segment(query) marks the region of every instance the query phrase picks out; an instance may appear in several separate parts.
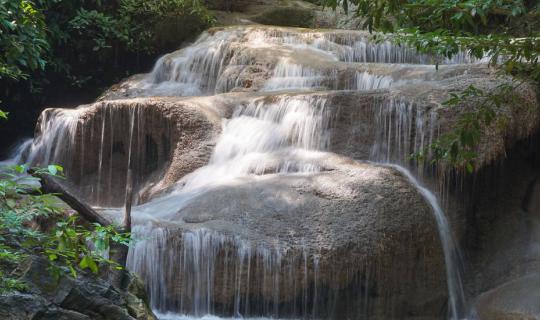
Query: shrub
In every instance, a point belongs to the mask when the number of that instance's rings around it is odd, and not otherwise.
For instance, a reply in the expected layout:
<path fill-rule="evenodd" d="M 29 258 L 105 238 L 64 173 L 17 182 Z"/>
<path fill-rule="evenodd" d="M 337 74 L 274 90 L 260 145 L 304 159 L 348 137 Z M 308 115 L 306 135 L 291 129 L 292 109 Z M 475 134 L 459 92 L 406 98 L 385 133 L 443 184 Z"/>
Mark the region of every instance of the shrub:
<path fill-rule="evenodd" d="M 77 276 L 77 270 L 83 270 L 87 269 L 94 273 L 98 273 L 100 265 L 111 265 L 117 268 L 122 268 L 116 262 L 107 259 L 105 254 L 112 243 L 128 244 L 130 238 L 129 234 L 118 233 L 114 226 L 102 226 L 98 224 L 94 224 L 89 227 L 83 227 L 77 220 L 77 216 L 73 215 L 66 218 L 62 214 L 65 208 L 54 195 L 46 194 L 40 194 L 40 190 L 36 187 L 35 178 L 24 175 L 26 168 L 20 165 L 1 169 L 0 174 L 0 293 L 15 290 L 24 290 L 26 285 L 9 273 L 28 255 L 40 255 L 48 258 L 51 275 L 57 278 L 64 276 L 64 270 L 68 270 L 73 277 Z M 62 171 L 61 167 L 52 165 L 45 169 L 37 169 L 38 173 L 56 176 Z M 43 218 L 49 222 L 56 220 L 51 228 L 39 228 L 35 222 Z"/>
<path fill-rule="evenodd" d="M 29 72 L 45 67 L 45 61 L 42 57 L 45 51 L 49 48 L 46 40 L 44 16 L 34 5 L 31 1 L 17 0 L 0 0 L 0 49 L 0 80 L 7 78 L 14 80 L 27 77 Z"/>

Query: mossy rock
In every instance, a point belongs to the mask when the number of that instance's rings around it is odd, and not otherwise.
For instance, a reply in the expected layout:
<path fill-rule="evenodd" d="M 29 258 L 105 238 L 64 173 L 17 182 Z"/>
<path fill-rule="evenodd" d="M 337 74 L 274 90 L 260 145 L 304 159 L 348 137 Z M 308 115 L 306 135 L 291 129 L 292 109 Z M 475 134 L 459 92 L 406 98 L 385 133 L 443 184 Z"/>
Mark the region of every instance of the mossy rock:
<path fill-rule="evenodd" d="M 312 10 L 292 7 L 285 7 L 283 8 L 277 8 L 268 10 L 253 18 L 252 20 L 255 22 L 267 25 L 272 25 L 292 27 L 313 27 L 314 14 Z"/>
<path fill-rule="evenodd" d="M 165 17 L 160 21 L 154 25 L 153 32 L 154 36 L 152 40 L 153 46 L 159 52 L 164 52 L 178 49 L 181 44 L 187 41 L 192 41 L 203 31 L 210 26 L 207 21 L 196 15 L 170 15 L 172 16 Z"/>
<path fill-rule="evenodd" d="M 240 11 L 244 8 L 249 4 L 249 0 L 204 0 L 204 4 L 210 9 L 212 10 L 235 11 Z"/>

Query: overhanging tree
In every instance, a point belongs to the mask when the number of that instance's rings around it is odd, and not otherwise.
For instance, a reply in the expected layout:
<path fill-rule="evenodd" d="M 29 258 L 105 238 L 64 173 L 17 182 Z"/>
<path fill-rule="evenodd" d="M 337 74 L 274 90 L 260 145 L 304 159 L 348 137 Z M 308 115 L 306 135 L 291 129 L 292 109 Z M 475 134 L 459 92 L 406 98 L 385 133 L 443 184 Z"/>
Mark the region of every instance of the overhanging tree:
<path fill-rule="evenodd" d="M 450 106 L 460 106 L 468 100 L 475 100 L 479 108 L 471 112 L 466 112 L 452 131 L 442 136 L 430 147 L 434 156 L 433 162 L 443 161 L 472 173 L 477 156 L 474 151 L 480 140 L 482 128 L 489 127 L 496 119 L 497 110 L 511 95 L 514 90 L 525 82 L 533 83 L 538 87 L 540 82 L 540 2 L 528 0 L 323 0 L 324 4 L 334 9 L 341 5 L 347 12 L 351 11 L 362 19 L 364 29 L 386 33 L 385 38 L 398 44 L 413 47 L 419 52 L 431 54 L 440 58 L 450 58 L 459 53 L 465 52 L 474 57 L 488 59 L 491 66 L 496 68 L 503 74 L 513 75 L 517 81 L 499 86 L 490 92 L 486 92 L 474 87 L 470 87 L 460 94 L 455 94 L 443 105 Z M 423 154 L 416 154 L 416 158 L 422 158 Z"/>

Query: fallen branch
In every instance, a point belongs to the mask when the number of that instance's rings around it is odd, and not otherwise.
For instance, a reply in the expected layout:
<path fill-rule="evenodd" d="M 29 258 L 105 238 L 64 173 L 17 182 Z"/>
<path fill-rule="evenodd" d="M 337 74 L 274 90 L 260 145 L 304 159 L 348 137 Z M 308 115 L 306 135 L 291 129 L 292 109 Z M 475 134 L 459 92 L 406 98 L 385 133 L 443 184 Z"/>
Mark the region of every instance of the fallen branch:
<path fill-rule="evenodd" d="M 68 190 L 53 177 L 48 175 L 35 173 L 35 171 L 29 170 L 29 174 L 41 180 L 41 189 L 43 193 L 54 194 L 77 212 L 86 220 L 91 223 L 98 223 L 104 226 L 112 224 L 112 222 L 95 211 L 92 207 L 80 200 Z"/>
<path fill-rule="evenodd" d="M 41 180 L 41 189 L 42 193 L 53 194 L 65 202 L 69 206 L 76 211 L 86 220 L 91 223 L 98 223 L 103 226 L 107 226 L 113 223 L 95 211 L 92 207 L 80 200 L 68 190 L 52 176 L 45 174 L 40 174 L 33 170 L 29 170 L 29 174 Z M 127 273 L 126 266 L 129 247 L 121 243 L 111 242 L 109 250 L 109 258 L 123 268 L 117 269 L 116 267 L 110 266 L 104 271 L 104 275 L 112 285 L 120 289 L 125 290 L 127 286 Z M 118 232 L 131 232 L 131 208 L 133 196 L 133 184 L 132 171 L 128 169 L 124 216 L 124 225 L 119 228 Z"/>

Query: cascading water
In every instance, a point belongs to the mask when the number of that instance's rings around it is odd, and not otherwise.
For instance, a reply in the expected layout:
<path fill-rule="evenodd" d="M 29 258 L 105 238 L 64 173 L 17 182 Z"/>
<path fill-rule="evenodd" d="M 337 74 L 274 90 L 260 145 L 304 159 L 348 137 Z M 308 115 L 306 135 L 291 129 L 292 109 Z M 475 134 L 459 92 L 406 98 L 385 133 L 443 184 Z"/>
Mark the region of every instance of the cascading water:
<path fill-rule="evenodd" d="M 376 135 L 375 142 L 372 147 L 370 158 L 375 161 L 402 164 L 406 163 L 411 155 L 422 153 L 434 142 L 438 134 L 438 130 L 437 114 L 435 110 L 425 110 L 418 108 L 412 103 L 398 99 L 392 98 L 388 99 L 384 99 L 380 104 L 376 112 L 375 119 L 378 129 Z M 427 157 L 430 158 L 428 153 Z"/>
<path fill-rule="evenodd" d="M 371 43 L 364 32 L 340 31 L 307 32 L 294 29 L 259 27 L 235 27 L 206 33 L 193 45 L 159 59 L 153 71 L 140 81 L 127 84 L 126 97 L 157 96 L 201 96 L 232 91 L 258 91 L 250 94 L 227 94 L 223 99 L 235 105 L 231 113 L 223 112 L 222 127 L 207 163 L 178 179 L 164 191 L 133 208 L 133 233 L 138 240 L 130 250 L 127 266 L 143 277 L 151 297 L 151 303 L 162 319 L 180 319 L 217 314 L 239 317 L 245 316 L 321 318 L 337 318 L 339 299 L 347 300 L 356 318 L 368 318 L 375 312 L 386 308 L 400 310 L 394 298 L 378 292 L 377 280 L 386 270 L 377 265 L 382 261 L 370 261 L 343 276 L 339 273 L 321 269 L 320 256 L 323 250 L 300 242 L 286 245 L 279 241 L 249 238 L 242 230 L 225 225 L 219 232 L 206 228 L 214 212 L 205 212 L 196 218 L 182 213 L 201 196 L 217 190 L 267 181 L 269 176 L 281 178 L 313 177 L 318 173 L 335 170 L 326 163 L 332 159 L 332 126 L 339 113 L 332 100 L 322 95 L 309 95 L 308 90 L 362 90 L 369 97 L 400 85 L 429 80 L 437 72 L 425 66 L 403 65 L 429 63 L 435 59 L 389 43 Z M 100 106 L 87 106 L 67 111 L 49 110 L 42 115 L 38 137 L 27 152 L 26 161 L 36 164 L 69 163 L 69 180 L 96 205 L 106 214 L 118 215 L 120 202 L 112 192 L 124 183 L 127 168 L 136 167 L 139 185 L 149 184 L 171 160 L 174 148 L 181 144 L 176 136 L 184 132 L 153 108 L 139 106 L 121 107 L 104 104 Z M 412 102 L 396 97 L 387 97 L 369 105 L 374 131 L 366 145 L 371 146 L 371 156 L 360 159 L 397 164 L 392 166 L 410 181 L 430 205 L 438 227 L 446 265 L 450 318 L 462 319 L 466 307 L 458 264 L 458 257 L 449 224 L 434 195 L 422 186 L 403 165 L 410 154 L 424 150 L 438 134 L 436 110 L 417 108 Z M 354 284 L 333 288 L 318 282 L 322 272 L 336 275 L 334 281 Z M 474 61 L 464 54 L 443 62 L 449 64 Z M 94 159 L 90 165 L 82 166 L 85 157 Z M 360 122 L 366 119 L 350 119 Z"/>
<path fill-rule="evenodd" d="M 421 54 L 410 48 L 394 45 L 387 41 L 382 43 L 374 43 L 369 40 L 370 34 L 365 32 L 342 31 L 299 32 L 286 29 L 261 27 L 232 27 L 205 34 L 191 46 L 164 56 L 158 60 L 153 70 L 142 80 L 129 85 L 128 96 L 180 96 L 209 95 L 222 92 L 237 91 L 271 91 L 289 89 L 369 90 L 389 87 L 395 80 L 394 76 L 377 74 L 378 70 L 366 70 L 366 63 L 382 64 L 377 67 L 388 74 L 412 64 L 423 64 L 437 61 L 441 64 L 457 64 L 478 62 L 465 54 L 459 54 L 450 59 L 443 59 Z M 416 79 L 422 75 L 415 74 Z"/>
<path fill-rule="evenodd" d="M 155 309 L 164 312 L 173 311 L 201 316 L 208 314 L 221 314 L 232 308 L 234 314 L 238 316 L 253 314 L 278 316 L 283 314 L 308 316 L 316 314 L 316 283 L 311 287 L 307 280 L 307 265 L 316 270 L 316 260 L 308 256 L 305 251 L 291 252 L 278 246 L 270 247 L 255 245 L 238 237 L 226 236 L 202 229 L 181 232 L 178 239 L 178 233 L 152 225 L 166 224 L 174 214 L 194 197 L 220 185 L 233 184 L 244 177 L 272 173 L 285 174 L 315 172 L 321 170 L 317 163 L 320 153 L 328 144 L 327 128 L 330 120 L 324 99 L 295 98 L 291 97 L 272 103 L 255 101 L 246 106 L 238 106 L 231 119 L 224 120 L 223 130 L 208 164 L 183 178 L 173 192 L 161 198 L 133 209 L 134 220 L 139 225 L 132 230 L 137 238 L 150 239 L 138 242 L 130 252 L 128 267 L 146 279 Z M 282 310 L 279 301 L 288 290 L 280 287 L 285 283 L 306 288 L 299 302 L 288 310 Z M 233 295 L 233 306 L 216 305 L 214 292 Z M 186 275 L 184 284 L 174 283 L 175 275 L 180 273 Z M 217 267 L 225 275 L 220 283 L 216 283 Z M 242 295 L 240 288 L 245 286 L 251 287 Z M 271 291 L 270 298 L 264 298 L 266 289 Z M 306 276 L 299 276 L 295 270 L 303 270 Z M 257 287 L 255 281 L 262 278 L 263 284 Z M 260 300 L 253 300 L 252 295 L 261 296 Z"/>
<path fill-rule="evenodd" d="M 225 313 L 229 307 L 216 306 L 212 295 L 214 291 L 231 290 L 234 295 L 234 314 L 239 316 L 249 314 L 315 316 L 315 312 L 306 308 L 298 310 L 280 310 L 277 302 L 280 298 L 280 274 L 284 264 L 283 253 L 280 248 L 252 247 L 248 242 L 202 230 L 182 232 L 182 239 L 173 240 L 174 236 L 164 230 L 147 224 L 134 230 L 138 238 L 149 238 L 154 240 L 139 242 L 130 253 L 129 265 L 131 269 L 149 279 L 148 286 L 157 310 L 166 311 L 173 310 L 198 316 L 215 313 Z M 319 150 L 324 150 L 328 143 L 329 137 L 328 127 L 331 120 L 325 101 L 288 99 L 268 104 L 257 101 L 245 107 L 239 106 L 231 119 L 225 121 L 223 131 L 208 165 L 187 176 L 178 183 L 180 187 L 162 199 L 134 209 L 135 220 L 151 219 L 158 225 L 157 219 L 167 221 L 167 212 L 174 213 L 196 196 L 217 185 L 234 183 L 236 179 L 252 174 L 259 175 L 270 172 L 285 174 L 319 171 L 320 167 L 308 160 L 317 158 Z M 383 109 L 388 113 L 378 117 L 384 125 L 374 144 L 372 157 L 381 159 L 385 162 L 402 162 L 411 150 L 422 150 L 428 139 L 433 139 L 434 129 L 430 126 L 424 131 L 424 117 L 410 105 L 390 100 L 391 106 Z M 392 165 L 409 179 L 431 206 L 439 228 L 440 238 L 445 254 L 449 295 L 449 315 L 451 319 L 463 319 L 466 305 L 461 280 L 459 255 L 453 239 L 449 224 L 434 194 L 420 184 L 407 169 L 398 165 Z M 250 279 L 266 279 L 261 287 L 250 290 L 270 288 L 275 299 L 252 302 L 240 295 L 240 286 L 250 286 Z M 214 288 L 215 268 L 227 262 L 218 262 L 223 250 L 231 250 L 233 264 L 225 267 L 231 270 L 219 290 Z M 184 274 L 188 282 L 182 284 L 180 289 L 171 289 L 170 285 L 177 286 L 172 280 L 176 273 Z M 296 257 L 285 260 L 287 265 L 294 261 L 298 264 L 313 264 L 304 253 Z M 159 247 L 182 253 L 177 261 L 169 261 L 175 256 L 162 252 Z M 297 275 L 285 281 L 299 287 L 307 283 L 295 283 Z M 317 305 L 317 298 L 312 296 L 313 301 L 309 302 L 310 309 Z M 156 266 L 165 266 L 166 272 L 155 270 Z M 265 306 L 258 310 L 250 310 L 254 305 Z M 307 291 L 302 300 L 310 299 Z M 253 265 L 250 259 L 261 260 Z M 416 137 L 409 141 L 414 130 Z M 176 293 L 177 297 L 171 297 L 171 292 Z M 284 279 L 290 272 L 284 272 Z M 173 305 L 179 302 L 188 304 Z"/>
<path fill-rule="evenodd" d="M 450 319 L 465 319 L 468 314 L 464 290 L 462 281 L 461 260 L 459 252 L 452 234 L 451 228 L 446 216 L 439 203 L 436 196 L 429 190 L 420 184 L 420 183 L 409 170 L 401 166 L 393 164 L 391 166 L 399 171 L 411 181 L 430 205 L 437 222 L 441 243 L 444 249 L 447 277 L 447 282 L 449 293 L 449 315 Z"/>
<path fill-rule="evenodd" d="M 20 142 L 16 144 L 14 148 L 9 152 L 7 157 L 6 160 L 0 161 L 0 166 L 7 166 L 20 164 L 25 154 L 32 144 L 32 139 L 25 139 Z"/>
<path fill-rule="evenodd" d="M 435 194 L 423 186 L 406 167 L 411 165 L 411 155 L 425 152 L 434 141 L 438 134 L 437 114 L 435 110 L 425 111 L 416 108 L 414 104 L 394 99 L 387 99 L 382 102 L 376 117 L 376 122 L 379 129 L 371 153 L 371 158 L 375 161 L 389 164 L 408 178 L 431 206 L 438 225 L 441 242 L 444 249 L 449 293 L 449 315 L 451 319 L 465 319 L 468 313 L 462 280 L 462 264 L 460 252 L 455 242 L 449 222 Z M 418 169 L 418 173 L 422 176 L 422 168 L 417 168 L 417 164 L 412 167 Z M 430 160 L 431 154 L 423 155 Z"/>

